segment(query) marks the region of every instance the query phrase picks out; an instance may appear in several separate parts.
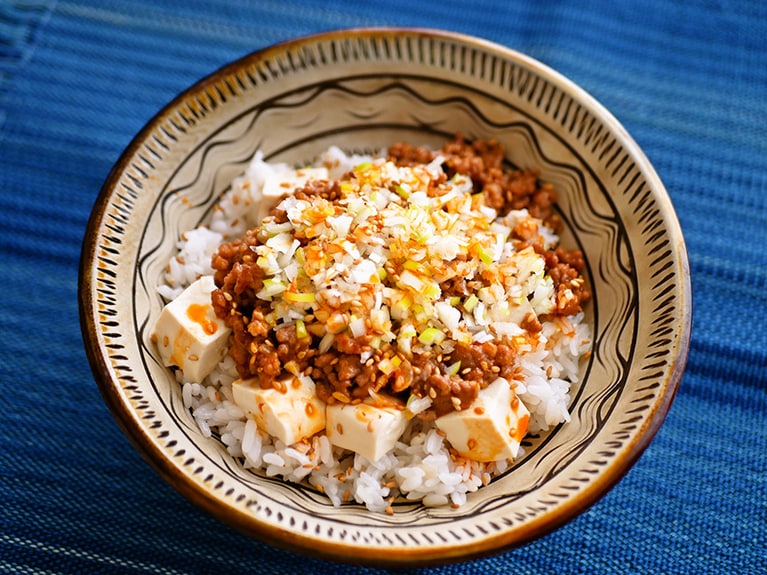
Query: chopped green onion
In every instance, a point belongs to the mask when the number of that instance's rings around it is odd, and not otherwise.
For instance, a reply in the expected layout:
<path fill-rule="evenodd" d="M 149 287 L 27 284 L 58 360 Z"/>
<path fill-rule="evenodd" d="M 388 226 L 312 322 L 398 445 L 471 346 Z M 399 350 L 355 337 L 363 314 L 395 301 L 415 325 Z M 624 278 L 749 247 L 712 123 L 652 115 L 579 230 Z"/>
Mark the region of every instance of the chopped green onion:
<path fill-rule="evenodd" d="M 423 264 L 419 262 L 412 260 L 406 260 L 404 264 L 403 263 L 403 268 L 408 270 L 413 271 L 424 273 L 425 272 Z"/>
<path fill-rule="evenodd" d="M 464 303 L 463 308 L 468 312 L 472 312 L 475 307 L 479 301 L 475 294 L 473 294 L 467 298 Z"/>
<path fill-rule="evenodd" d="M 425 285 L 422 291 L 423 295 L 427 297 L 433 299 L 438 299 L 441 295 L 441 289 L 437 283 L 433 283 L 431 284 L 425 284 Z"/>
<path fill-rule="evenodd" d="M 293 225 L 289 220 L 288 222 L 280 223 L 268 222 L 264 223 L 262 227 L 263 229 L 269 237 L 273 237 L 281 233 L 288 232 L 293 230 Z"/>
<path fill-rule="evenodd" d="M 433 344 L 437 344 L 444 340 L 446 336 L 440 329 L 433 327 L 429 327 L 424 330 L 419 336 L 418 338 L 421 343 L 428 345 Z"/>
<path fill-rule="evenodd" d="M 268 260 L 269 259 L 263 256 L 259 256 L 256 261 L 256 264 L 261 268 L 267 271 L 270 269 L 270 265 Z"/>
<path fill-rule="evenodd" d="M 296 320 L 296 335 L 299 340 L 307 338 L 309 334 L 306 328 L 304 321 L 299 319 L 300 320 Z"/>
<path fill-rule="evenodd" d="M 405 295 L 390 305 L 390 316 L 395 319 L 400 320 L 410 316 L 410 310 L 413 304 L 413 300 L 409 294 L 405 294 Z"/>
<path fill-rule="evenodd" d="M 414 303 L 411 309 L 411 314 L 417 324 L 423 324 L 427 323 L 432 315 L 428 313 L 420 303 Z"/>
<path fill-rule="evenodd" d="M 279 292 L 284 291 L 287 287 L 281 279 L 275 278 L 267 278 L 263 280 L 263 286 L 271 292 L 275 290 L 279 290 Z"/>
<path fill-rule="evenodd" d="M 399 333 L 398 338 L 411 338 L 416 336 L 417 332 L 415 328 L 412 324 L 408 323 L 401 326 Z"/>
<path fill-rule="evenodd" d="M 328 332 L 322 338 L 318 346 L 318 351 L 321 353 L 326 353 L 331 347 L 335 339 L 335 335 Z"/>
<path fill-rule="evenodd" d="M 342 193 L 347 194 L 353 191 L 354 190 L 354 186 L 351 182 L 345 180 L 345 181 L 341 182 L 341 184 L 340 188 Z"/>
<path fill-rule="evenodd" d="M 378 369 L 387 376 L 391 374 L 396 368 L 391 359 L 387 358 L 383 358 L 378 364 Z"/>
<path fill-rule="evenodd" d="M 455 362 L 446 368 L 446 371 L 448 375 L 453 376 L 457 375 L 459 373 L 461 366 L 461 362 L 460 360 Z"/>
<path fill-rule="evenodd" d="M 293 303 L 313 303 L 315 300 L 315 294 L 310 292 L 308 293 L 299 293 L 286 291 L 283 295 L 283 299 L 288 302 Z"/>
<path fill-rule="evenodd" d="M 494 261 L 492 253 L 483 247 L 485 246 L 478 245 L 476 249 L 477 254 L 481 260 L 485 265 L 490 265 Z"/>

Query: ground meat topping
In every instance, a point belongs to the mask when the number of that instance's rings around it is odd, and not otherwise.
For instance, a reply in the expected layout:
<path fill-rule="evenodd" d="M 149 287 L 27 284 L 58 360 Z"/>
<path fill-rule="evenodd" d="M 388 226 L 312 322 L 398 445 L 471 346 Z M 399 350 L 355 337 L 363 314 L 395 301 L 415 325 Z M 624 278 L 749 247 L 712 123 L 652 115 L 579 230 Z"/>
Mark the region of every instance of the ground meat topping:
<path fill-rule="evenodd" d="M 534 169 L 523 170 L 513 169 L 506 164 L 503 147 L 495 141 L 477 140 L 468 144 L 462 136 L 458 135 L 438 152 L 404 143 L 396 144 L 389 149 L 389 158 L 401 165 L 411 165 L 430 162 L 441 153 L 445 159 L 443 166 L 448 179 L 457 174 L 467 175 L 472 181 L 475 193 L 483 193 L 485 204 L 493 208 L 500 214 L 505 214 L 512 210 L 527 209 L 532 216 L 539 219 L 556 231 L 561 227 L 561 221 L 553 210 L 556 200 L 556 194 L 552 185 L 539 183 L 539 171 Z"/>
<path fill-rule="evenodd" d="M 591 293 L 582 274 L 585 264 L 582 253 L 578 250 L 568 251 L 560 247 L 553 250 L 548 250 L 543 254 L 546 262 L 546 269 L 552 280 L 555 288 L 556 308 L 553 314 L 566 316 L 573 315 L 582 311 L 583 304 L 591 299 Z"/>

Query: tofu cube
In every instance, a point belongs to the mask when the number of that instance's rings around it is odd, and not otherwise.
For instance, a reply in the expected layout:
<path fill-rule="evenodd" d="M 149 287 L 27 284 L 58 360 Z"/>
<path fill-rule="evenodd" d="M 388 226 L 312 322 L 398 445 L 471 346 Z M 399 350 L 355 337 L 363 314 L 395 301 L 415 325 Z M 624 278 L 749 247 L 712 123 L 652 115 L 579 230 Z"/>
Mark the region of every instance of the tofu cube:
<path fill-rule="evenodd" d="M 166 305 L 158 318 L 153 330 L 152 339 L 156 343 L 164 365 L 180 367 L 187 380 L 199 383 L 208 375 L 221 360 L 225 353 L 229 335 L 231 330 L 216 316 L 211 303 L 211 293 L 216 287 L 212 276 L 203 276 L 189 286 L 175 299 Z"/>
<path fill-rule="evenodd" d="M 291 445 L 311 436 L 325 428 L 325 403 L 316 396 L 315 385 L 311 378 L 302 376 L 276 382 L 276 387 L 262 389 L 257 378 L 235 381 L 232 385 L 233 396 L 235 403 L 254 419 L 259 429 L 280 440 L 287 445 Z"/>
<path fill-rule="evenodd" d="M 274 205 L 276 200 L 287 194 L 292 193 L 297 187 L 303 187 L 309 180 L 327 180 L 329 176 L 327 168 L 322 167 L 317 168 L 307 168 L 294 171 L 279 171 L 266 175 L 263 185 L 261 189 L 262 200 L 258 208 L 257 219 L 260 223 L 267 216 Z"/>
<path fill-rule="evenodd" d="M 394 398 L 380 398 L 376 400 L 371 399 L 361 403 L 328 405 L 326 411 L 326 435 L 333 445 L 356 452 L 372 462 L 377 460 L 392 449 L 407 427 L 407 420 L 404 403 Z"/>
<path fill-rule="evenodd" d="M 516 457 L 519 450 L 520 443 L 527 432 L 530 413 L 516 395 L 508 381 L 502 378 L 498 378 L 486 388 L 480 391 L 475 401 L 468 409 L 452 412 L 436 419 L 435 424 L 445 435 L 447 440 L 460 455 L 481 462 L 497 461 Z"/>

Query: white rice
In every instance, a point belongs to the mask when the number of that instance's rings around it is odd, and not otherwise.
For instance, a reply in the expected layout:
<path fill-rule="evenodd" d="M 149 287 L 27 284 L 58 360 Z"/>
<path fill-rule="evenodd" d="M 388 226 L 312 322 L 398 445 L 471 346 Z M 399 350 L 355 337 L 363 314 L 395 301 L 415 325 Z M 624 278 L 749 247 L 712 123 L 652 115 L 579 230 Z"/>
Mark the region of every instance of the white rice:
<path fill-rule="evenodd" d="M 470 494 L 507 469 L 510 462 L 476 463 L 452 457 L 449 447 L 435 426 L 414 417 L 393 450 L 375 462 L 367 461 L 363 456 L 334 447 L 323 432 L 314 436 L 304 444 L 289 446 L 263 432 L 233 401 L 231 384 L 238 378 L 233 360 L 227 356 L 203 383 L 188 382 L 178 371 L 184 405 L 189 409 L 203 434 L 219 438 L 233 458 L 240 460 L 245 468 L 294 482 L 305 482 L 320 490 L 337 506 L 353 500 L 375 512 L 392 512 L 392 502 L 398 497 L 421 502 L 426 506 L 463 505 Z M 569 420 L 570 386 L 577 381 L 579 360 L 590 347 L 590 331 L 581 315 L 544 322 L 538 346 L 517 358 L 524 377 L 515 390 L 531 414 L 528 433 L 537 433 Z M 221 242 L 238 237 L 258 223 L 254 208 L 262 202 L 260 190 L 267 173 L 293 170 L 288 165 L 268 165 L 259 151 L 243 175 L 235 180 L 206 227 L 191 230 L 179 241 L 177 254 L 169 263 L 160 294 L 170 301 L 199 276 L 212 274 L 211 257 Z M 330 168 L 331 177 L 338 177 L 371 157 L 348 156 L 337 148 L 329 148 L 320 161 Z M 414 413 L 429 408 L 430 400 L 413 400 L 407 408 Z M 445 326 L 456 324 L 450 310 L 436 307 Z M 507 325 L 494 327 L 511 335 L 521 328 L 510 320 Z M 482 342 L 494 338 L 485 330 L 475 333 L 473 340 Z M 448 241 L 434 248 L 449 254 L 457 248 Z M 480 303 L 474 314 L 478 323 L 487 321 Z M 553 243 L 558 240 L 550 230 L 545 230 L 546 238 Z M 370 277 L 370 270 L 361 270 L 359 275 Z M 346 226 L 346 221 L 335 221 L 333 225 Z"/>

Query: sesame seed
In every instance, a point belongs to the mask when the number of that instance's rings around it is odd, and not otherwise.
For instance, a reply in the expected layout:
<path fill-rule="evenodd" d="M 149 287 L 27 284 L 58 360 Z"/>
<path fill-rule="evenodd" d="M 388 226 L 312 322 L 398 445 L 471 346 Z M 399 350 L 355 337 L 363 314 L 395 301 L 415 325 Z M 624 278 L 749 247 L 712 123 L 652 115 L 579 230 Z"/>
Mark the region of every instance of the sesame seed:
<path fill-rule="evenodd" d="M 349 396 L 338 391 L 334 391 L 332 394 L 333 399 L 334 398 L 338 401 L 342 403 L 347 404 L 351 401 Z"/>

